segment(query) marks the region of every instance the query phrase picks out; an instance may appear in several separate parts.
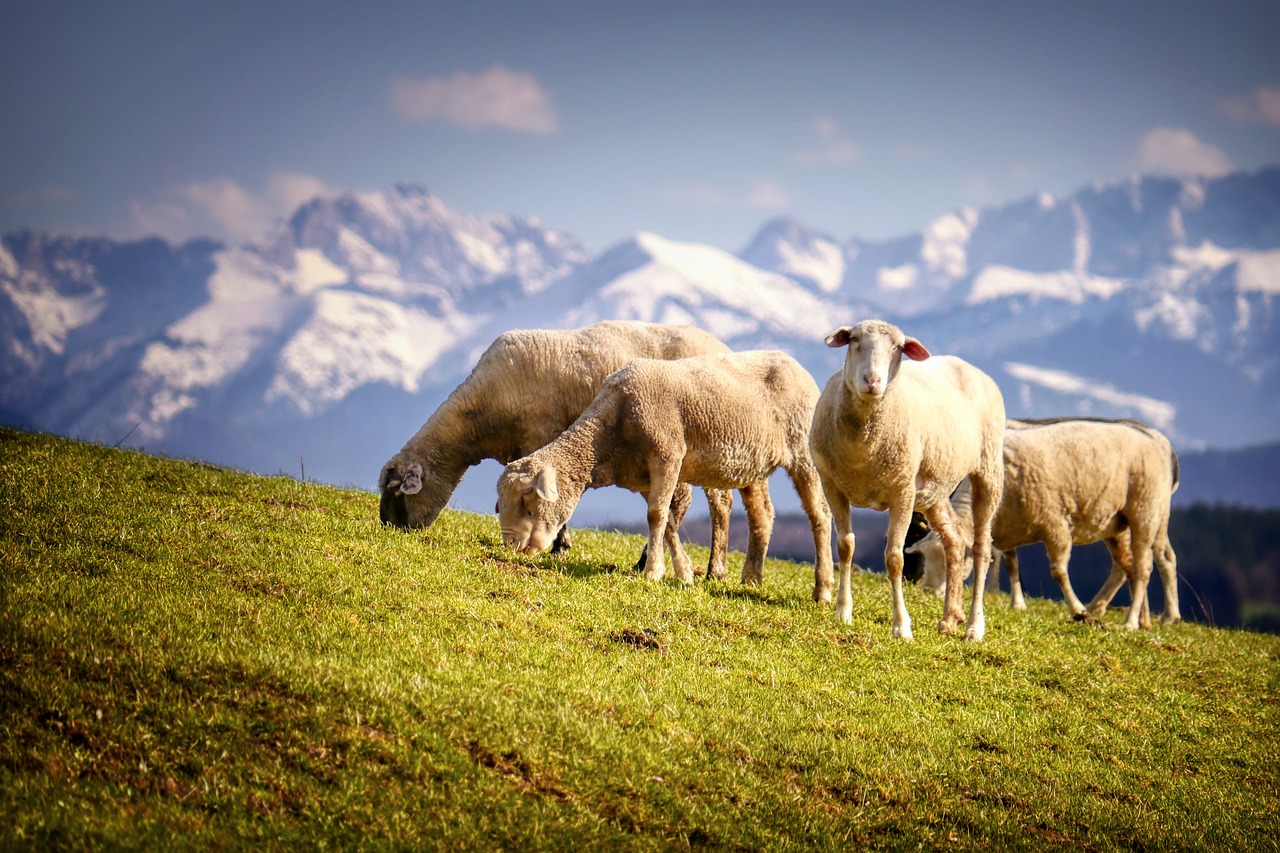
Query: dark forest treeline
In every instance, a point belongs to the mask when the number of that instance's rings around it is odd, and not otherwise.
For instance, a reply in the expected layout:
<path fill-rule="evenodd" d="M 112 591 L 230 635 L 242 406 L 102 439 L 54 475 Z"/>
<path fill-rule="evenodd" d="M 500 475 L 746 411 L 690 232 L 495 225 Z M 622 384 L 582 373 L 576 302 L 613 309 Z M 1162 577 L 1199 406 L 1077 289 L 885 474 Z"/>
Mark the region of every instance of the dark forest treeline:
<path fill-rule="evenodd" d="M 1172 510 L 1169 537 L 1178 556 L 1179 607 L 1184 618 L 1212 625 L 1280 633 L 1280 510 L 1198 504 Z M 1110 557 L 1104 545 L 1097 543 L 1073 549 L 1070 567 L 1071 581 L 1078 595 L 1087 602 L 1110 573 Z M 777 517 L 769 555 L 812 562 L 812 534 L 806 517 L 786 515 Z M 857 546 L 855 558 L 864 569 L 882 572 L 886 513 L 854 512 Z M 1027 595 L 1061 600 L 1061 591 L 1050 575 L 1044 546 L 1037 544 L 1018 549 L 1024 591 Z M 709 537 L 706 519 L 687 520 L 682 532 L 691 541 L 705 544 Z M 1153 614 L 1163 610 L 1165 596 L 1157 575 L 1153 572 L 1149 593 Z M 731 528 L 731 546 L 744 550 L 746 523 L 735 514 Z M 1129 601 L 1127 589 L 1122 589 L 1111 606 L 1125 605 Z M 1002 571 L 1002 590 L 1008 591 L 1008 582 Z"/>

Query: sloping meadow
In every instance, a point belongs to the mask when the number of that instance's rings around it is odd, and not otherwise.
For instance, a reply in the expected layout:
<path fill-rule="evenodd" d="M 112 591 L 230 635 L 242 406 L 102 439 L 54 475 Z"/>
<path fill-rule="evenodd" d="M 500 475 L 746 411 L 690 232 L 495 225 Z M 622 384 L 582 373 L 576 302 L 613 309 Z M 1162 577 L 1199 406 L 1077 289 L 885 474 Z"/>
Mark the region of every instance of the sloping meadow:
<path fill-rule="evenodd" d="M 941 600 L 909 588 L 916 643 L 891 640 L 888 583 L 876 573 L 855 577 L 855 621 L 847 627 L 811 600 L 812 565 L 770 560 L 762 588 L 700 580 L 693 588 L 647 582 L 631 570 L 641 537 L 582 530 L 564 557 L 527 558 L 504 551 L 493 518 L 448 510 L 433 529 L 405 534 L 377 523 L 377 496 L 4 430 L 0 448 L 0 847 L 399 846 L 466 849 L 669 848 L 823 849 L 849 846 L 1273 849 L 1280 845 L 1280 637 L 1187 624 L 1128 634 L 1115 610 L 1099 622 L 1073 622 L 1058 603 L 1034 600 L 1028 613 L 1010 611 L 1005 596 L 988 598 L 988 640 L 978 645 L 935 632 Z"/>

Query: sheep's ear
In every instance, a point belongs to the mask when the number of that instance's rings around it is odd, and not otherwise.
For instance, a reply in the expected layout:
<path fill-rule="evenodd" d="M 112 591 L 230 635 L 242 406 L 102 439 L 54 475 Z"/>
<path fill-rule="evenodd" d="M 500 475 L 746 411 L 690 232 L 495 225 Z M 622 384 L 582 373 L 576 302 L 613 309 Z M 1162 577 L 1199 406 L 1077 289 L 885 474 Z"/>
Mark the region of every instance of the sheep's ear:
<path fill-rule="evenodd" d="M 420 492 L 422 488 L 422 476 L 423 472 L 421 464 L 416 463 L 412 463 L 405 471 L 401 480 L 399 491 L 401 494 L 410 495 Z"/>
<path fill-rule="evenodd" d="M 852 327 L 846 326 L 842 326 L 837 329 L 827 336 L 825 340 L 827 346 L 834 348 L 844 347 L 849 345 L 852 334 Z"/>
<path fill-rule="evenodd" d="M 907 337 L 902 347 L 902 354 L 913 360 L 922 361 L 928 359 L 931 355 L 927 349 L 917 340 L 911 337 Z"/>
<path fill-rule="evenodd" d="M 541 499 L 551 503 L 557 502 L 558 498 L 557 476 L 554 468 L 548 467 L 540 470 L 534 480 L 534 492 Z"/>

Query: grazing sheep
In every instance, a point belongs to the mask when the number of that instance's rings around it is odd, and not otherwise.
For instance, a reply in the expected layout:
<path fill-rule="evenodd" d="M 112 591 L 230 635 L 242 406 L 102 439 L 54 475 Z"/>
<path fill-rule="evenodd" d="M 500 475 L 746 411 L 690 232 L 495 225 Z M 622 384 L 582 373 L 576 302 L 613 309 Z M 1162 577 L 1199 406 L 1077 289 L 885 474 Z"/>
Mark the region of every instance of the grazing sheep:
<path fill-rule="evenodd" d="M 1180 622 L 1176 580 L 1176 558 L 1168 539 L 1170 500 L 1179 480 L 1177 456 L 1166 436 L 1138 420 L 1064 419 L 1009 421 L 1004 444 L 1005 483 L 1003 498 L 992 527 L 992 547 L 1004 557 L 1010 577 L 1012 605 L 1025 610 L 1015 548 L 1036 542 L 1045 542 L 1052 575 L 1062 589 L 1065 603 L 1074 615 L 1103 612 L 1121 584 L 1128 578 L 1133 596 L 1125 628 L 1151 627 L 1145 592 L 1153 560 L 1159 571 L 1167 600 L 1163 620 Z M 1074 593 L 1067 571 L 1072 546 L 1104 541 L 1112 557 L 1112 574 L 1087 608 Z M 916 545 L 925 560 L 925 587 L 939 584 L 940 544 L 932 532 Z M 969 486 L 963 483 L 951 500 L 962 534 L 972 523 Z"/>
<path fill-rule="evenodd" d="M 789 473 L 811 522 L 815 545 L 815 601 L 831 600 L 830 521 L 808 447 L 808 432 L 818 391 L 813 379 L 795 360 L 777 350 L 729 354 L 708 354 L 675 361 L 637 360 L 607 379 L 589 408 L 559 438 L 539 450 L 508 465 L 498 481 L 498 508 L 505 544 L 526 553 L 538 553 L 551 545 L 556 530 L 566 523 L 585 490 L 612 484 L 645 494 L 648 504 L 649 540 L 646 547 L 646 577 L 659 580 L 665 572 L 663 541 L 671 495 L 681 481 L 714 489 L 753 488 L 780 466 Z M 743 583 L 759 583 L 773 521 L 771 512 L 752 515 L 749 507 L 749 545 L 742 575 Z M 676 578 L 685 584 L 692 581 L 687 558 L 674 549 L 672 556 Z"/>
<path fill-rule="evenodd" d="M 971 543 L 978 571 L 965 638 L 980 642 L 986 633 L 981 588 L 989 561 L 991 520 L 1000 501 L 1003 477 L 1001 454 L 1005 421 L 1004 401 L 997 386 L 986 374 L 956 357 L 931 357 L 924 345 L 887 322 L 872 320 L 837 329 L 826 340 L 829 347 L 848 347 L 843 368 L 829 379 L 815 410 L 810 444 L 836 524 L 840 577 L 835 613 L 846 624 L 853 618 L 850 579 L 854 543 L 849 504 L 890 512 L 884 559 L 893 598 L 893 636 L 911 640 L 914 634 L 902 591 L 903 545 L 914 509 L 922 511 L 945 545 L 947 570 L 946 597 L 940 631 L 950 634 L 964 617 L 962 605 L 962 558 L 965 545 Z M 975 526 L 972 539 L 962 542 L 954 525 L 948 497 L 965 477 L 973 478 Z"/>
<path fill-rule="evenodd" d="M 468 468 L 490 458 L 506 463 L 534 451 L 554 439 L 588 407 L 604 379 L 635 358 L 673 359 L 709 352 L 728 352 L 729 348 L 709 333 L 693 327 L 631 322 L 604 322 L 577 330 L 511 330 L 496 337 L 469 375 L 381 470 L 379 480 L 381 521 L 403 528 L 427 527 L 434 523 Z M 709 571 L 721 577 L 725 573 L 731 492 L 708 491 L 713 533 Z M 743 499 L 767 504 L 767 484 L 759 484 Z M 679 492 L 672 519 L 678 526 L 690 496 Z M 568 530 L 558 531 L 556 552 L 569 547 Z"/>

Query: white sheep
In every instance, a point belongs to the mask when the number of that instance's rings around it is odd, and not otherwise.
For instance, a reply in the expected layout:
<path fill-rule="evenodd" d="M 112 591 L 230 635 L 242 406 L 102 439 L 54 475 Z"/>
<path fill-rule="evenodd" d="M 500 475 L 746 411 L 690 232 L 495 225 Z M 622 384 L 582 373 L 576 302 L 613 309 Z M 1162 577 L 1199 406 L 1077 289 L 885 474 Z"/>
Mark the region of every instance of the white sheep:
<path fill-rule="evenodd" d="M 434 523 L 468 468 L 488 458 L 507 463 L 550 443 L 588 407 L 604 379 L 637 357 L 672 359 L 710 352 L 728 352 L 730 348 L 710 334 L 695 327 L 615 321 L 572 330 L 511 330 L 496 337 L 467 377 L 381 470 L 379 478 L 381 521 L 403 528 L 427 527 Z M 725 573 L 731 493 L 713 490 L 706 493 L 711 512 L 712 542 L 709 571 L 721 578 Z M 757 506 L 769 505 L 767 483 L 743 491 L 744 502 Z M 677 527 L 689 503 L 688 486 L 677 492 L 671 518 Z M 568 530 L 558 531 L 556 551 L 569 547 Z"/>
<path fill-rule="evenodd" d="M 1061 418 L 1045 420 L 1009 421 L 1004 444 L 1005 482 L 1003 498 L 992 527 L 992 547 L 1003 556 L 1009 572 L 1013 607 L 1025 609 L 1015 548 L 1044 541 L 1049 558 L 1051 573 L 1063 591 L 1064 600 L 1073 615 L 1103 612 L 1122 583 L 1128 578 L 1133 597 L 1124 628 L 1150 627 L 1146 590 L 1153 562 L 1159 571 L 1165 592 L 1164 621 L 1181 621 L 1176 584 L 1176 557 L 1167 537 L 1171 497 L 1179 482 L 1178 458 L 1167 438 L 1154 428 L 1135 420 Z M 1072 546 L 1104 541 L 1112 557 L 1112 573 L 1088 607 L 1078 600 L 1067 573 Z M 937 584 L 939 549 L 932 532 L 916 544 L 925 561 L 925 585 Z M 951 500 L 962 533 L 971 524 L 970 491 L 963 483 Z"/>
<path fill-rule="evenodd" d="M 946 551 L 947 577 L 945 603 L 939 630 L 950 634 L 964 617 L 962 605 L 962 559 L 965 545 L 971 544 L 978 568 L 965 639 L 981 641 L 986 633 L 981 589 L 989 561 L 991 520 L 1000 501 L 1003 477 L 1001 454 L 1005 422 L 1004 401 L 993 379 L 963 360 L 947 356 L 931 357 L 925 346 L 890 323 L 872 320 L 837 329 L 825 340 L 829 347 L 848 347 L 843 368 L 829 379 L 815 410 L 810 445 L 836 525 L 840 580 L 836 603 L 836 616 L 846 624 L 852 620 L 851 572 L 854 544 L 849 505 L 890 511 L 884 558 L 893 598 L 893 636 L 913 639 L 911 620 L 902 594 L 903 545 L 914 509 L 924 513 L 932 528 L 940 533 Z M 962 541 L 954 525 L 948 497 L 966 476 L 975 483 L 974 520 L 973 540 Z"/>
<path fill-rule="evenodd" d="M 526 554 L 547 550 L 587 489 L 614 484 L 647 496 L 649 537 L 646 547 L 646 577 L 660 580 L 665 570 L 663 543 L 670 497 L 680 482 L 718 489 L 741 488 L 762 481 L 781 466 L 793 480 L 811 524 L 815 543 L 815 601 L 831 600 L 830 519 L 808 448 L 808 433 L 818 389 L 812 378 L 795 360 L 778 350 L 728 354 L 710 354 L 673 361 L 638 359 L 606 380 L 592 404 L 560 437 L 541 449 L 506 466 L 498 482 L 498 510 L 505 544 Z M 772 513 L 751 516 L 749 508 L 749 544 L 742 574 L 743 583 L 759 583 L 772 526 Z M 675 577 L 684 584 L 692 581 L 687 558 L 672 549 Z"/>

